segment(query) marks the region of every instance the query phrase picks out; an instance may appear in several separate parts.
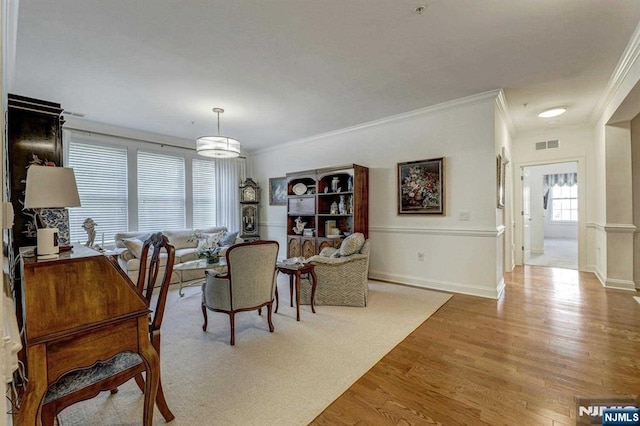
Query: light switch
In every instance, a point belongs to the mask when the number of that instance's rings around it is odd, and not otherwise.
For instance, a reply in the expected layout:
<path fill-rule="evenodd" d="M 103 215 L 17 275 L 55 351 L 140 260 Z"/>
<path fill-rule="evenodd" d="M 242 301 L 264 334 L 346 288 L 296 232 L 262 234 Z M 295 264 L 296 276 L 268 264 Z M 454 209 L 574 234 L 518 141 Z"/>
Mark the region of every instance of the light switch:
<path fill-rule="evenodd" d="M 469 221 L 470 219 L 470 214 L 468 210 L 458 211 L 458 220 L 461 221 Z"/>

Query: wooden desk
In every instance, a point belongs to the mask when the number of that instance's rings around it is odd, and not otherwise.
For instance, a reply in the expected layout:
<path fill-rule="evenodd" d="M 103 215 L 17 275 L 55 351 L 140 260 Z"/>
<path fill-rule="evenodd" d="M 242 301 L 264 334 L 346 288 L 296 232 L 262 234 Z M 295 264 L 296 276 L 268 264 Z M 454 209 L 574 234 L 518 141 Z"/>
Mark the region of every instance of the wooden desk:
<path fill-rule="evenodd" d="M 302 274 L 310 274 L 312 278 L 312 287 L 310 303 L 312 312 L 315 313 L 314 303 L 315 293 L 317 285 L 317 278 L 314 269 L 314 265 L 309 263 L 305 264 L 289 264 L 282 262 L 278 262 L 276 265 L 278 272 L 284 273 L 289 275 L 290 287 L 290 292 L 293 288 L 295 283 L 296 307 L 296 313 L 297 321 L 300 321 L 300 279 Z M 276 307 L 273 313 L 277 313 L 279 302 L 277 287 L 276 285 Z"/>
<path fill-rule="evenodd" d="M 23 282 L 21 300 L 23 316 L 26 372 L 29 381 L 17 421 L 18 425 L 39 425 L 43 399 L 49 386 L 71 370 L 89 367 L 99 361 L 106 361 L 124 350 L 140 354 L 146 367 L 145 396 L 143 419 L 145 425 L 151 425 L 159 377 L 159 356 L 150 343 L 147 318 L 149 311 L 145 300 L 113 258 L 78 244 L 69 252 L 61 253 L 59 259 L 39 261 L 34 257 L 21 259 Z"/>

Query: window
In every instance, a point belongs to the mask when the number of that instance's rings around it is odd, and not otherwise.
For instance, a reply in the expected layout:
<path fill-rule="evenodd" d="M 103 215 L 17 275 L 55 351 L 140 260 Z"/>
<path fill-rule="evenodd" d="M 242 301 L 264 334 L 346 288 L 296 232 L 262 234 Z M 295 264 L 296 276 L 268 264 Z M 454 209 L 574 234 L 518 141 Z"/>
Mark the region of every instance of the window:
<path fill-rule="evenodd" d="M 215 161 L 210 161 L 197 159 L 193 159 L 192 162 L 193 177 L 192 181 L 193 209 L 193 228 L 204 228 L 216 225 L 216 176 Z"/>
<path fill-rule="evenodd" d="M 126 231 L 128 227 L 127 160 L 127 152 L 126 148 L 104 146 L 82 143 L 71 140 L 68 145 L 68 166 L 74 169 L 79 194 L 81 202 L 81 207 L 69 209 L 70 239 L 72 243 L 79 242 L 84 243 L 88 237 L 82 227 L 84 221 L 88 218 L 92 218 L 96 224 L 96 238 L 95 243 L 112 242 L 116 232 Z"/>
<path fill-rule="evenodd" d="M 137 155 L 138 212 L 138 231 L 177 229 L 185 229 L 185 162 L 183 157 L 179 157 L 139 151 Z"/>
<path fill-rule="evenodd" d="M 576 222 L 578 219 L 578 188 L 577 184 L 560 186 L 556 185 L 552 186 L 552 222 Z"/>

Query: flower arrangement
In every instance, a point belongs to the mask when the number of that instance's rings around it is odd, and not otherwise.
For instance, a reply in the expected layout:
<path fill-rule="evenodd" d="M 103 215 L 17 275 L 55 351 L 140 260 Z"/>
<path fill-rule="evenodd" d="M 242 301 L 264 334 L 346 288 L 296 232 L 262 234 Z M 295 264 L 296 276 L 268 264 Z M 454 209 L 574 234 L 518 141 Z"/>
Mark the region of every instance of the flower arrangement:
<path fill-rule="evenodd" d="M 206 259 L 208 263 L 212 264 L 219 262 L 219 257 L 220 247 L 218 246 L 218 242 L 221 236 L 218 234 L 206 234 L 201 232 L 197 232 L 192 235 L 188 241 L 198 241 L 196 256 L 201 259 Z"/>
<path fill-rule="evenodd" d="M 402 183 L 402 198 L 404 203 L 409 206 L 429 207 L 438 205 L 440 196 L 439 177 L 438 173 L 428 171 L 418 167 L 410 167 L 407 176 L 404 176 Z"/>

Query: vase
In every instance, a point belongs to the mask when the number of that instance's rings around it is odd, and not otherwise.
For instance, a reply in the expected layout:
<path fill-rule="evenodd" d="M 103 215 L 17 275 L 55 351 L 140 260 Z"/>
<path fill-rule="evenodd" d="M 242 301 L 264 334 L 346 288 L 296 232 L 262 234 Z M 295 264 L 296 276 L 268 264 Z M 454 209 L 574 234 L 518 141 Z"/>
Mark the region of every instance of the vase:
<path fill-rule="evenodd" d="M 336 202 L 335 201 L 331 204 L 330 209 L 330 214 L 338 214 L 338 206 Z"/>
<path fill-rule="evenodd" d="M 338 207 L 340 215 L 341 214 L 346 214 L 345 197 L 344 195 L 340 195 L 340 201 Z"/>
<path fill-rule="evenodd" d="M 338 177 L 334 177 L 332 180 L 331 185 L 332 192 L 338 192 L 339 179 Z"/>

